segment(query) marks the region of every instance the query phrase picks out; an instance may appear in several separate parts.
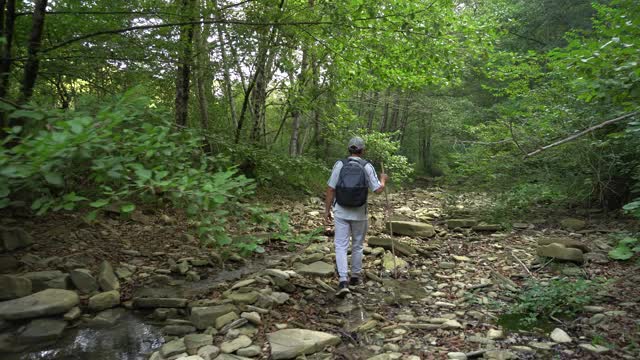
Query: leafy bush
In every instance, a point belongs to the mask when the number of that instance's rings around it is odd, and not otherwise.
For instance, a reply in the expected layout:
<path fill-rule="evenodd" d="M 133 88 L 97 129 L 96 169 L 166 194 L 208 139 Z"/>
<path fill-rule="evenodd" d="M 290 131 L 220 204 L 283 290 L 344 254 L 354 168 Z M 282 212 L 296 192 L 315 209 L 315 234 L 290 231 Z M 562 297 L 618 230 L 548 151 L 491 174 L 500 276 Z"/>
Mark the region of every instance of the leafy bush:
<path fill-rule="evenodd" d="M 560 187 L 549 184 L 537 183 L 525 183 L 516 185 L 510 190 L 496 194 L 493 206 L 490 210 L 490 215 L 493 221 L 505 221 L 518 218 L 530 213 L 533 208 L 543 205 L 548 206 L 552 204 L 556 205 L 564 203 L 570 198 L 566 191 Z"/>
<path fill-rule="evenodd" d="M 628 260 L 632 258 L 636 254 L 640 253 L 640 241 L 638 237 L 626 236 L 621 238 L 614 249 L 608 252 L 609 257 L 615 260 Z"/>
<path fill-rule="evenodd" d="M 390 176 L 395 184 L 401 185 L 407 183 L 411 178 L 414 172 L 414 169 L 406 157 L 398 154 L 400 143 L 393 139 L 396 135 L 395 133 L 370 132 L 370 133 L 362 135 L 366 145 L 366 153 L 365 157 L 377 165 L 384 162 L 385 166 L 385 170 Z"/>
<path fill-rule="evenodd" d="M 538 322 L 547 320 L 551 317 L 571 318 L 581 311 L 582 307 L 590 303 L 594 297 L 605 286 L 601 281 L 581 280 L 572 281 L 565 279 L 555 279 L 548 283 L 540 282 L 533 282 L 529 283 L 527 289 L 518 296 L 517 302 L 510 307 L 507 311 L 507 316 L 517 315 L 521 327 L 528 327 L 536 325 Z"/>
<path fill-rule="evenodd" d="M 116 99 L 112 104 L 104 106 L 94 114 L 78 110 L 70 112 L 34 110 L 17 110 L 9 116 L 28 117 L 37 121 L 47 121 L 46 129 L 31 134 L 20 128 L 10 129 L 11 133 L 3 142 L 18 141 L 18 146 L 0 149 L 0 208 L 27 202 L 39 216 L 49 211 L 68 210 L 87 207 L 94 209 L 87 216 L 91 220 L 103 209 L 117 205 L 122 213 L 129 213 L 135 210 L 135 202 L 168 199 L 173 206 L 185 209 L 187 214 L 198 224 L 197 232 L 206 244 L 231 245 L 231 239 L 226 233 L 225 225 L 229 215 L 262 214 L 261 221 L 268 227 L 278 223 L 264 213 L 262 209 L 243 204 L 240 200 L 254 191 L 256 183 L 242 175 L 222 156 L 209 156 L 202 151 L 203 138 L 195 131 L 186 129 L 176 130 L 167 114 L 151 109 L 149 100 L 133 90 Z"/>

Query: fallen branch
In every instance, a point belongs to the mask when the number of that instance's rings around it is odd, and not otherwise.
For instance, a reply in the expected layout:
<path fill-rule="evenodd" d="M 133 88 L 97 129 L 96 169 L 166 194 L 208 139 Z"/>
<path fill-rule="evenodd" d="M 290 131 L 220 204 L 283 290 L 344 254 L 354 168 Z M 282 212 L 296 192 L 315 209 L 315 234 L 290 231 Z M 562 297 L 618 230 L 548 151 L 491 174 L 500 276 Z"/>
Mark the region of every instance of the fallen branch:
<path fill-rule="evenodd" d="M 579 132 L 561 140 L 557 141 L 553 143 L 542 147 L 536 150 L 525 155 L 525 158 L 535 155 L 543 151 L 548 149 L 562 144 L 573 140 L 584 135 L 593 131 L 614 123 L 621 121 L 634 116 L 640 114 L 640 111 L 636 110 L 636 111 L 631 112 L 613 119 L 608 120 Z"/>

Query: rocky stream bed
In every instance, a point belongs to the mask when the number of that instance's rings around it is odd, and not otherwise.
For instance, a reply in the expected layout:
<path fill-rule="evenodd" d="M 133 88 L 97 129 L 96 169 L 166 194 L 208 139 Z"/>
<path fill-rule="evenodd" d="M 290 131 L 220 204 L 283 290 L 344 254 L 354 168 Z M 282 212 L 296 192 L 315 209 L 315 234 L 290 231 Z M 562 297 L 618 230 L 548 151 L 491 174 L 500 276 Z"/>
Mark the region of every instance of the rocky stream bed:
<path fill-rule="evenodd" d="M 592 358 L 635 359 L 640 357 L 639 289 L 640 273 L 636 265 L 608 261 L 607 252 L 613 244 L 610 233 L 632 225 L 594 211 L 549 218 L 524 219 L 508 230 L 494 224 L 481 223 L 466 214 L 474 205 L 464 195 L 452 203 L 445 203 L 446 193 L 439 189 L 415 189 L 392 195 L 394 238 L 387 233 L 381 197 L 371 199 L 371 223 L 365 255 L 364 283 L 351 288 L 351 295 L 337 300 L 332 237 L 324 237 L 307 244 L 294 245 L 274 240 L 265 241 L 266 252 L 245 258 L 233 255 L 224 261 L 212 250 L 199 247 L 197 240 L 188 234 L 188 224 L 177 213 L 142 210 L 127 221 L 107 216 L 95 224 L 87 224 L 72 214 L 52 216 L 42 221 L 15 216 L 2 219 L 2 244 L 5 254 L 0 255 L 0 358 L 5 359 L 164 359 L 203 360 L 282 359 L 588 359 Z M 544 283 L 556 278 L 609 278 L 609 287 L 573 319 L 548 319 L 548 326 L 516 331 L 500 320 L 506 304 L 512 303 L 530 281 Z M 297 231 L 307 231 L 321 226 L 322 198 L 310 197 L 297 202 L 278 200 L 271 206 L 289 213 Z M 390 252 L 393 240 L 397 257 Z"/>

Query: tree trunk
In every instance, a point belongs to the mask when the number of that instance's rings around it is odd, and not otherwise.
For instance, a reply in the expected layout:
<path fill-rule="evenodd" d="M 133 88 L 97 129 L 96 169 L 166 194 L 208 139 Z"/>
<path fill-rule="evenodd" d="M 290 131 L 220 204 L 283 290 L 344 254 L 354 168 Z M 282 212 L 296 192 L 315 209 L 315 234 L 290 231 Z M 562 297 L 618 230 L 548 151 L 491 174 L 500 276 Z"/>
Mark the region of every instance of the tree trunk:
<path fill-rule="evenodd" d="M 301 101 L 303 103 L 306 92 L 306 87 L 308 68 L 308 49 L 303 45 L 300 69 L 297 79 L 297 94 L 292 107 L 292 111 L 293 123 L 289 149 L 290 155 L 292 157 L 298 156 L 300 152 L 299 149 L 299 133 L 301 122 L 302 110 Z"/>
<path fill-rule="evenodd" d="M 194 33 L 194 41 L 198 48 L 196 59 L 197 63 L 195 68 L 196 78 L 197 95 L 200 113 L 200 122 L 203 130 L 208 130 L 209 124 L 208 101 L 205 84 L 207 80 L 206 71 L 210 64 L 209 59 L 208 39 L 210 31 L 210 25 L 205 24 Z M 206 0 L 203 3 L 203 12 L 206 11 Z"/>
<path fill-rule="evenodd" d="M 1 36 L 4 38 L 4 43 L 1 50 L 0 67 L 0 97 L 5 98 L 7 94 L 12 63 L 12 47 L 15 22 L 15 0 L 1 0 L 0 3 L 0 23 L 0 29 L 2 32 Z"/>
<path fill-rule="evenodd" d="M 400 94 L 396 92 L 391 116 L 390 129 L 391 132 L 396 131 L 398 128 L 398 123 L 400 108 Z"/>
<path fill-rule="evenodd" d="M 389 113 L 389 103 L 390 93 L 391 93 L 390 89 L 387 89 L 385 93 L 385 103 L 384 107 L 382 120 L 380 128 L 380 132 L 385 132 L 386 128 L 387 128 L 387 124 Z"/>
<path fill-rule="evenodd" d="M 192 49 L 194 33 L 194 25 L 185 25 L 180 28 L 178 61 L 176 81 L 175 116 L 175 121 L 178 126 L 184 127 L 187 125 L 191 66 L 193 49 Z M 181 13 L 192 14 L 193 8 L 193 0 L 181 0 Z"/>
<path fill-rule="evenodd" d="M 223 75 L 225 84 L 224 89 L 229 106 L 230 117 L 233 126 L 237 127 L 238 123 L 233 94 L 230 72 L 230 60 L 227 55 L 225 41 L 225 37 L 223 34 L 225 24 L 221 23 L 222 19 L 222 14 L 218 6 L 217 1 L 214 0 L 215 12 L 215 19 L 220 22 L 216 27 L 218 40 L 222 57 Z M 239 74 L 241 77 L 244 90 L 244 77 L 241 71 Z M 233 45 L 231 44 L 228 46 L 233 50 Z"/>
<path fill-rule="evenodd" d="M 39 52 L 41 46 L 41 42 L 45 19 L 45 13 L 48 0 L 36 0 L 35 3 L 32 19 L 32 27 L 29 39 L 29 43 L 27 51 L 27 58 L 24 69 L 24 74 L 21 94 L 20 103 L 26 103 L 31 99 L 36 82 L 39 66 L 38 52 Z"/>
<path fill-rule="evenodd" d="M 373 127 L 373 121 L 374 121 L 377 104 L 379 100 L 379 91 L 375 91 L 369 112 L 368 116 L 367 129 L 372 131 Z"/>

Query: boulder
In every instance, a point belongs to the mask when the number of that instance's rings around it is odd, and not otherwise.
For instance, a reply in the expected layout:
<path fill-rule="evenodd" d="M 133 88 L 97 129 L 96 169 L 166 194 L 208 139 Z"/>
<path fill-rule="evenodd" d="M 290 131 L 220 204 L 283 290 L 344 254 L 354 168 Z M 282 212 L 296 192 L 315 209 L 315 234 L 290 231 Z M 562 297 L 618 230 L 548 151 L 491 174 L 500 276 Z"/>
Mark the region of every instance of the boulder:
<path fill-rule="evenodd" d="M 215 321 L 214 325 L 216 329 L 220 330 L 221 328 L 239 318 L 236 312 L 230 312 L 228 313 L 218 317 Z"/>
<path fill-rule="evenodd" d="M 33 243 L 31 236 L 24 230 L 20 228 L 0 228 L 1 243 L 0 244 L 3 250 L 11 251 L 29 246 Z"/>
<path fill-rule="evenodd" d="M 300 355 L 312 354 L 321 351 L 328 346 L 333 346 L 337 345 L 341 342 L 340 337 L 327 333 L 317 331 L 302 329 L 285 329 L 268 334 L 267 338 L 270 344 L 271 350 L 271 355 L 274 360 L 285 359 L 293 359 Z"/>
<path fill-rule="evenodd" d="M 97 279 L 99 284 L 103 291 L 120 290 L 120 284 L 117 278 L 111 265 L 108 261 L 103 261 L 100 266 L 98 271 L 98 275 Z"/>
<path fill-rule="evenodd" d="M 138 297 L 133 299 L 133 306 L 136 308 L 182 308 L 186 307 L 188 303 L 188 299 L 180 298 L 166 298 L 144 297 Z"/>
<path fill-rule="evenodd" d="M 160 354 L 165 359 L 185 352 L 186 348 L 183 337 L 169 342 L 163 345 L 160 349 Z"/>
<path fill-rule="evenodd" d="M 539 246 L 545 246 L 554 243 L 561 244 L 568 248 L 573 248 L 580 249 L 584 253 L 589 253 L 590 249 L 587 245 L 576 239 L 570 238 L 550 237 L 552 238 L 541 238 L 537 241 Z"/>
<path fill-rule="evenodd" d="M 477 225 L 478 221 L 475 219 L 450 219 L 446 221 L 446 224 L 449 229 L 460 228 L 471 228 Z"/>
<path fill-rule="evenodd" d="M 247 292 L 233 292 L 225 293 L 225 298 L 232 300 L 233 303 L 238 304 L 252 304 L 256 302 L 260 294 L 256 291 L 249 291 Z"/>
<path fill-rule="evenodd" d="M 76 292 L 67 290 L 57 289 L 47 289 L 40 292 L 24 297 L 3 302 L 0 303 L 0 318 L 10 320 L 29 319 L 39 317 L 54 315 L 64 314 L 79 303 L 79 298 Z"/>
<path fill-rule="evenodd" d="M 50 270 L 44 271 L 30 272 L 22 274 L 21 276 L 27 278 L 31 281 L 32 285 L 32 291 L 37 292 L 47 289 L 53 288 L 54 289 L 68 289 L 70 284 L 70 280 L 69 275 L 57 270 Z"/>
<path fill-rule="evenodd" d="M 429 224 L 417 222 L 407 221 L 392 221 L 386 223 L 385 226 L 388 232 L 392 228 L 394 234 L 400 235 L 404 235 L 414 237 L 431 237 L 435 236 L 435 231 L 433 226 Z"/>
<path fill-rule="evenodd" d="M 239 356 L 249 357 L 253 357 L 257 356 L 261 354 L 261 350 L 260 346 L 256 345 L 250 345 L 252 346 L 245 347 L 237 350 L 236 353 Z"/>
<path fill-rule="evenodd" d="M 206 329 L 211 326 L 215 326 L 216 319 L 226 314 L 233 312 L 237 312 L 238 310 L 236 306 L 231 304 L 226 304 L 222 305 L 206 307 L 195 307 L 191 309 L 190 320 L 197 329 L 202 330 Z"/>
<path fill-rule="evenodd" d="M 108 309 L 100 312 L 93 318 L 88 321 L 88 325 L 94 327 L 107 327 L 115 325 L 120 318 L 125 314 L 125 309 L 121 308 L 114 308 L 112 309 Z"/>
<path fill-rule="evenodd" d="M 120 305 L 120 292 L 116 290 L 110 291 L 99 293 L 89 298 L 88 307 L 90 311 L 100 311 L 108 309 Z"/>
<path fill-rule="evenodd" d="M 582 230 L 586 227 L 586 223 L 584 220 L 573 218 L 565 218 L 560 221 L 561 225 L 564 229 L 574 231 L 578 231 Z"/>
<path fill-rule="evenodd" d="M 35 319 L 29 323 L 19 335 L 17 339 L 19 343 L 27 344 L 45 342 L 55 340 L 59 338 L 63 332 L 67 324 L 64 320 L 50 319 Z"/>
<path fill-rule="evenodd" d="M 389 271 L 393 271 L 394 269 L 394 255 L 390 252 L 386 252 L 383 257 L 383 266 L 385 270 Z M 408 267 L 408 263 L 406 261 L 399 257 L 395 256 L 395 265 L 399 269 L 404 269 Z"/>
<path fill-rule="evenodd" d="M 572 248 L 568 248 L 561 244 L 555 243 L 547 245 L 538 247 L 537 251 L 537 255 L 540 256 L 547 257 L 576 262 L 579 263 L 583 263 L 584 259 L 582 251 L 578 249 Z"/>
<path fill-rule="evenodd" d="M 31 281 L 27 278 L 15 276 L 4 275 L 0 275 L 0 300 L 9 300 L 26 296 L 30 294 L 32 290 L 32 286 Z"/>
<path fill-rule="evenodd" d="M 74 285 L 81 293 L 88 294 L 92 293 L 98 290 L 98 282 L 88 269 L 75 269 L 70 272 L 70 276 L 71 280 Z"/>
<path fill-rule="evenodd" d="M 224 342 L 220 345 L 220 349 L 222 353 L 226 353 L 227 354 L 232 353 L 242 348 L 249 347 L 252 343 L 252 339 L 245 335 L 241 335 L 232 341 Z"/>
<path fill-rule="evenodd" d="M 201 357 L 205 360 L 213 360 L 217 357 L 221 350 L 217 347 L 212 345 L 207 345 L 202 347 L 197 351 L 197 355 Z"/>
<path fill-rule="evenodd" d="M 371 237 L 367 239 L 368 246 L 373 247 L 381 247 L 388 250 L 392 250 L 392 242 L 395 249 L 396 253 L 405 255 L 410 256 L 417 253 L 415 249 L 409 245 L 394 239 L 378 237 Z"/>
<path fill-rule="evenodd" d="M 556 328 L 551 332 L 550 337 L 554 342 L 559 343 L 570 343 L 572 342 L 572 338 L 563 330 L 559 328 Z"/>
<path fill-rule="evenodd" d="M 198 349 L 208 345 L 213 345 L 213 336 L 208 334 L 189 334 L 184 337 L 184 341 L 188 354 L 191 355 L 199 354 Z"/>
<path fill-rule="evenodd" d="M 334 266 L 322 261 L 319 261 L 306 265 L 297 270 L 301 274 L 313 276 L 328 277 L 333 275 L 335 271 Z"/>

